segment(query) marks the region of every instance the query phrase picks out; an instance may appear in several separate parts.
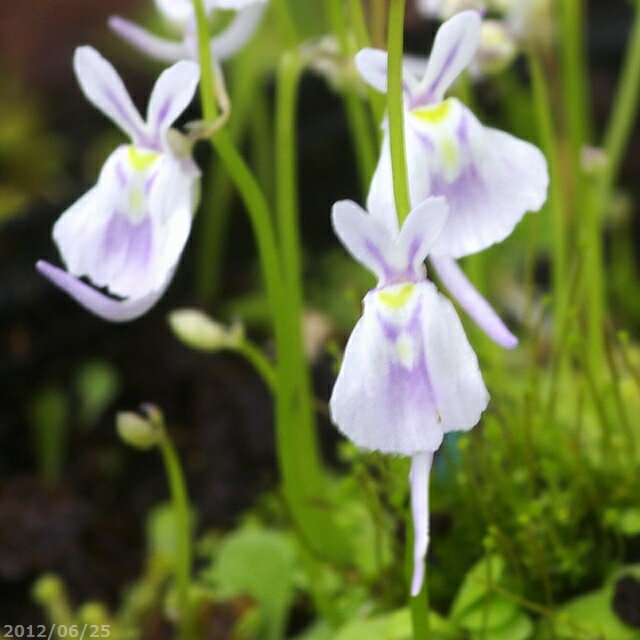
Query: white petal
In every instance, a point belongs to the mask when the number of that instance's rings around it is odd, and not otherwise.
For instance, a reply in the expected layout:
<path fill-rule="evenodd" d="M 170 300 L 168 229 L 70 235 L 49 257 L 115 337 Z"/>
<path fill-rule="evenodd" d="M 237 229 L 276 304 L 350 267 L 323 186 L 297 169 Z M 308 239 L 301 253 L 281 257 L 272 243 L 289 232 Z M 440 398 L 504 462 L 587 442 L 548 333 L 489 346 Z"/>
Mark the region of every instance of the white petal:
<path fill-rule="evenodd" d="M 470 64 L 480 41 L 481 17 L 477 11 L 469 10 L 460 13 L 443 23 L 437 33 L 427 67 L 425 75 L 420 84 L 419 95 L 416 99 L 419 103 L 424 105 L 441 101 L 445 92 L 462 71 Z"/>
<path fill-rule="evenodd" d="M 425 306 L 426 312 L 422 314 L 422 329 L 424 337 L 425 358 L 431 379 L 435 400 L 441 420 L 441 426 L 444 432 L 468 430 L 477 424 L 489 400 L 489 395 L 482 378 L 476 355 L 469 344 L 458 316 L 451 302 L 438 292 L 430 283 L 425 283 L 430 285 Z"/>
<path fill-rule="evenodd" d="M 383 93 L 387 93 L 387 75 L 388 55 L 386 51 L 373 48 L 364 48 L 355 55 L 355 64 L 363 80 L 376 90 Z M 409 97 L 419 84 L 418 77 L 426 66 L 426 59 L 408 56 L 404 56 L 403 61 L 403 89 L 406 97 Z"/>
<path fill-rule="evenodd" d="M 449 213 L 448 205 L 445 199 L 440 197 L 434 197 L 423 201 L 410 212 L 403 224 L 398 241 L 404 253 L 407 257 L 408 265 L 417 273 L 443 228 Z"/>
<path fill-rule="evenodd" d="M 244 47 L 253 35 L 260 24 L 266 7 L 264 3 L 260 2 L 256 3 L 249 4 L 236 15 L 225 29 L 213 38 L 211 44 L 211 48 L 214 60 L 218 61 L 222 61 L 232 56 Z"/>
<path fill-rule="evenodd" d="M 387 71 L 388 55 L 386 51 L 372 48 L 366 48 L 359 51 L 355 57 L 355 64 L 362 78 L 373 88 L 383 93 L 387 93 Z"/>
<path fill-rule="evenodd" d="M 167 130 L 186 108 L 193 98 L 199 82 L 200 74 L 198 63 L 184 60 L 179 62 L 162 72 L 155 84 L 149 102 L 147 114 L 147 124 L 152 135 L 162 141 Z"/>
<path fill-rule="evenodd" d="M 419 13 L 428 18 L 434 18 L 438 17 L 442 9 L 443 0 L 416 0 L 416 7 Z"/>
<path fill-rule="evenodd" d="M 429 259 L 437 274 L 446 288 L 462 307 L 493 341 L 505 348 L 515 348 L 518 344 L 518 340 L 508 328 L 486 300 L 466 277 L 462 270 L 453 258 L 445 256 L 438 257 L 433 256 Z"/>
<path fill-rule="evenodd" d="M 83 92 L 88 99 L 137 143 L 142 143 L 146 136 L 145 125 L 138 111 L 134 105 L 120 77 L 111 64 L 94 49 L 88 46 L 83 46 L 76 49 L 74 56 L 74 69 Z"/>
<path fill-rule="evenodd" d="M 381 220 L 391 229 L 397 232 L 398 226 L 393 187 L 392 166 L 388 131 L 385 131 L 381 151 L 371 184 L 367 199 L 367 209 L 371 215 Z M 405 122 L 405 149 L 408 179 L 410 190 L 411 201 L 414 206 L 426 199 L 430 195 L 440 195 L 429 193 L 429 176 L 426 170 L 426 152 L 418 133 Z"/>
<path fill-rule="evenodd" d="M 134 298 L 120 301 L 109 297 L 96 290 L 67 272 L 60 269 L 44 261 L 39 261 L 36 265 L 37 269 L 54 284 L 64 291 L 84 307 L 101 318 L 114 322 L 124 322 L 132 320 L 144 314 L 160 299 L 171 280 L 173 272 L 167 274 L 167 279 L 162 288 L 139 298 Z"/>
<path fill-rule="evenodd" d="M 488 401 L 488 395 L 478 367 L 477 359 L 469 344 L 453 307 L 429 282 L 424 281 L 414 285 L 406 284 L 370 292 L 365 298 L 364 312 L 348 341 L 342 365 L 331 396 L 330 405 L 332 420 L 345 435 L 361 448 L 406 455 L 437 450 L 446 431 L 471 429 L 477 422 Z"/>
<path fill-rule="evenodd" d="M 382 222 L 368 214 L 353 201 L 345 200 L 334 204 L 332 211 L 332 221 L 335 233 L 353 257 L 376 275 L 380 281 L 386 281 L 393 280 L 396 272 L 403 271 L 405 266 L 394 240 L 394 236 Z"/>
<path fill-rule="evenodd" d="M 192 0 L 155 0 L 156 7 L 163 15 L 166 19 L 177 24 L 183 24 L 190 20 L 194 13 L 193 3 Z"/>
<path fill-rule="evenodd" d="M 411 490 L 411 501 L 414 537 L 414 569 L 410 594 L 414 597 L 420 593 L 424 579 L 426 553 L 428 549 L 429 539 L 429 477 L 433 459 L 433 452 L 424 452 L 413 455 L 409 478 Z"/>
<path fill-rule="evenodd" d="M 450 182 L 440 174 L 439 159 L 431 153 L 428 160 L 430 176 L 424 181 L 430 183 L 430 194 L 443 196 L 447 199 L 451 213 L 443 230 L 432 249 L 432 255 L 451 256 L 457 258 L 474 253 L 502 240 L 508 236 L 526 212 L 538 210 L 545 203 L 548 184 L 548 172 L 545 158 L 537 147 L 504 132 L 482 126 L 467 109 L 469 143 L 461 147 L 461 169 L 459 175 Z"/>
<path fill-rule="evenodd" d="M 161 38 L 153 34 L 136 24 L 119 16 L 114 15 L 109 18 L 108 23 L 111 29 L 127 42 L 144 54 L 155 60 L 166 63 L 173 63 L 189 57 L 189 54 L 183 43 Z"/>

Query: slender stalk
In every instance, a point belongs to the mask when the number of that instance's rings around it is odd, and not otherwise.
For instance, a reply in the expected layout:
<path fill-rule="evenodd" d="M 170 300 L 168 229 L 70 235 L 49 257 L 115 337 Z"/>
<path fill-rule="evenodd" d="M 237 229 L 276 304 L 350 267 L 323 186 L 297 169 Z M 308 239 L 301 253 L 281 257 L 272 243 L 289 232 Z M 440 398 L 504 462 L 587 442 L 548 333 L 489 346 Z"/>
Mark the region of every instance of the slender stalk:
<path fill-rule="evenodd" d="M 184 640 L 188 640 L 193 637 L 193 623 L 190 600 L 190 585 L 192 562 L 190 517 L 188 496 L 185 479 L 177 452 L 166 431 L 163 424 L 159 424 L 162 434 L 159 445 L 170 489 L 172 503 L 176 529 L 176 559 L 175 571 L 180 617 L 179 621 L 181 637 Z"/>
<path fill-rule="evenodd" d="M 567 280 L 568 267 L 567 260 L 567 218 L 566 203 L 563 197 L 559 150 L 557 145 L 549 90 L 542 63 L 534 52 L 529 57 L 529 67 L 531 75 L 533 99 L 538 130 L 543 150 L 547 159 L 550 174 L 549 205 L 551 220 L 553 263 L 553 297 L 555 308 L 555 336 L 557 345 L 561 323 L 566 308 Z"/>
<path fill-rule="evenodd" d="M 375 168 L 377 156 L 376 147 L 376 137 L 365 107 L 353 86 L 347 85 L 344 89 L 343 98 L 345 109 L 353 143 L 353 148 L 359 175 L 362 193 L 366 194 Z M 329 22 L 338 39 L 342 57 L 352 57 L 357 52 L 353 49 L 345 14 L 345 8 L 342 0 L 328 0 L 327 6 Z"/>
<path fill-rule="evenodd" d="M 224 166 L 219 163 L 212 161 L 208 170 L 209 178 L 204 185 L 203 208 L 198 217 L 196 287 L 199 299 L 210 307 L 219 294 L 221 286 L 222 267 L 227 247 L 227 236 L 232 200 L 234 193 L 231 180 Z M 252 108 L 259 91 L 259 84 L 256 80 L 257 57 L 254 48 L 248 48 L 233 60 L 231 72 L 233 83 L 231 88 L 232 116 L 227 125 L 231 136 L 236 144 L 243 138 L 252 114 Z"/>
<path fill-rule="evenodd" d="M 404 103 L 402 87 L 403 59 L 403 49 L 405 0 L 391 0 L 389 12 L 388 39 L 388 111 L 394 197 L 399 223 L 403 222 L 411 210 L 404 136 Z"/>
<path fill-rule="evenodd" d="M 596 199 L 596 205 L 599 211 L 603 210 L 613 185 L 619 173 L 622 157 L 628 143 L 632 127 L 637 116 L 640 93 L 640 5 L 637 5 L 626 54 L 617 91 L 609 121 L 605 132 L 603 145 L 607 158 L 607 164 L 600 181 Z"/>
<path fill-rule="evenodd" d="M 236 348 L 239 353 L 253 366 L 260 375 L 265 383 L 272 393 L 276 394 L 278 389 L 278 384 L 277 373 L 274 367 L 261 350 L 252 343 L 244 339 Z"/>
<path fill-rule="evenodd" d="M 335 561 L 346 562 L 350 551 L 337 534 L 335 525 L 327 510 L 318 506 L 325 493 L 324 478 L 313 420 L 309 416 L 305 396 L 310 390 L 303 388 L 308 379 L 300 371 L 304 359 L 295 326 L 301 319 L 290 312 L 291 290 L 290 284 L 291 274 L 286 277 L 279 253 L 270 209 L 262 190 L 225 129 L 220 129 L 209 139 L 229 173 L 247 210 L 253 228 L 274 327 L 277 355 L 276 438 L 278 458 L 284 493 L 296 527 L 310 543 L 315 553 L 327 556 Z M 208 24 L 201 0 L 193 0 L 198 23 L 199 55 L 201 70 L 200 88 L 205 121 L 215 120 L 216 111 L 213 66 L 208 46 L 209 38 Z"/>
<path fill-rule="evenodd" d="M 402 88 L 405 0 L 391 0 L 389 13 L 388 36 L 388 103 L 389 125 L 394 197 L 400 226 L 408 215 L 411 208 L 404 138 L 404 104 Z M 413 636 L 415 640 L 425 640 L 430 637 L 428 590 L 427 583 L 427 573 L 426 569 L 421 591 L 417 596 L 409 598 L 413 627 Z"/>

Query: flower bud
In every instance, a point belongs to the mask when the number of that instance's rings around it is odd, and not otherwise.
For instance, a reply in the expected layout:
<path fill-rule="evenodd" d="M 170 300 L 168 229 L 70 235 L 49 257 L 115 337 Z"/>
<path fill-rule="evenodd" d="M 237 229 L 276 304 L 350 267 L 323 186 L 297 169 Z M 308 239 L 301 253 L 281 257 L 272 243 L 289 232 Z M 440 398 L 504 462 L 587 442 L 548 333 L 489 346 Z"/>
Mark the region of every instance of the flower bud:
<path fill-rule="evenodd" d="M 170 326 L 177 337 L 186 345 L 199 351 L 213 352 L 224 349 L 235 349 L 244 341 L 244 329 L 241 324 L 235 323 L 229 327 L 215 321 L 199 310 L 193 309 L 180 309 L 170 313 L 168 318 Z"/>
<path fill-rule="evenodd" d="M 116 427 L 119 437 L 127 444 L 135 448 L 146 450 L 151 448 L 157 444 L 161 435 L 152 417 L 144 417 L 134 412 L 126 411 L 117 413 L 116 422 Z"/>
<path fill-rule="evenodd" d="M 517 53 L 517 48 L 515 40 L 511 32 L 503 22 L 498 20 L 486 20 L 482 22 L 480 42 L 476 56 L 476 61 L 479 71 L 484 75 L 497 74 L 506 68 L 513 60 Z"/>

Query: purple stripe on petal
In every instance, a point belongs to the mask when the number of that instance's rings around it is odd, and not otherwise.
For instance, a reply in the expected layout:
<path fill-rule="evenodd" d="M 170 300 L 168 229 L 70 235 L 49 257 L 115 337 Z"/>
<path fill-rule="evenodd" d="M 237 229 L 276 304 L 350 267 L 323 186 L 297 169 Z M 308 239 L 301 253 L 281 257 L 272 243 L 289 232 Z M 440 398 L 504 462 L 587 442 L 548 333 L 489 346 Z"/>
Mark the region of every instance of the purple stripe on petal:
<path fill-rule="evenodd" d="M 127 184 L 127 176 L 120 160 L 115 164 L 115 171 L 116 175 L 119 185 L 122 189 L 126 188 Z"/>
<path fill-rule="evenodd" d="M 434 99 L 437 95 L 438 101 L 442 98 L 438 94 L 437 89 L 443 78 L 455 60 L 461 45 L 460 40 L 450 50 L 438 74 L 434 80 L 426 90 L 426 91 L 412 99 L 413 104 L 412 108 L 423 105 L 427 105 L 434 101 Z"/>
<path fill-rule="evenodd" d="M 159 110 L 157 116 L 157 121 L 155 124 L 156 131 L 161 131 L 165 128 L 164 121 L 168 115 L 173 102 L 173 98 L 168 97 L 163 104 Z"/>
<path fill-rule="evenodd" d="M 125 215 L 115 212 L 106 226 L 100 249 L 101 259 L 101 281 L 107 282 L 110 290 L 119 295 L 126 296 L 140 287 L 141 283 L 148 282 L 148 272 L 151 266 L 153 254 L 153 232 L 151 220 L 148 216 L 138 223 L 133 223 Z"/>
<path fill-rule="evenodd" d="M 392 281 L 395 273 L 394 269 L 387 263 L 383 254 L 379 247 L 374 242 L 367 238 L 364 243 L 365 248 L 373 260 L 378 264 L 383 275 L 383 279 L 386 281 Z"/>
<path fill-rule="evenodd" d="M 102 89 L 103 93 L 115 109 L 122 121 L 126 123 L 130 131 L 135 135 L 144 137 L 143 133 L 135 122 L 133 122 L 129 114 L 120 102 L 117 97 L 108 86 L 102 85 Z"/>

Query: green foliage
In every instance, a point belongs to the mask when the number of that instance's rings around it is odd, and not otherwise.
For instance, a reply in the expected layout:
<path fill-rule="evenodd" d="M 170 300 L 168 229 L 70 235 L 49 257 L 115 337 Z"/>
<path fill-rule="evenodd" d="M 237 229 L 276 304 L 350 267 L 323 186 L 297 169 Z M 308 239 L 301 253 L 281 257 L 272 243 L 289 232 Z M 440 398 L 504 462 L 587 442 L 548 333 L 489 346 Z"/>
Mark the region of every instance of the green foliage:
<path fill-rule="evenodd" d="M 289 609 L 293 601 L 296 560 L 296 553 L 290 536 L 276 531 L 249 526 L 238 530 L 224 539 L 218 551 L 213 565 L 206 575 L 206 580 L 215 587 L 219 598 L 228 599 L 241 595 L 248 595 L 257 603 L 261 622 L 259 635 L 265 639 L 276 640 L 283 637 Z"/>

